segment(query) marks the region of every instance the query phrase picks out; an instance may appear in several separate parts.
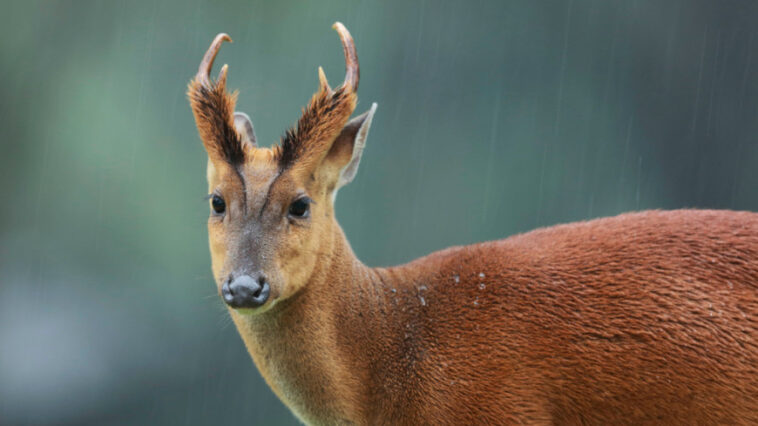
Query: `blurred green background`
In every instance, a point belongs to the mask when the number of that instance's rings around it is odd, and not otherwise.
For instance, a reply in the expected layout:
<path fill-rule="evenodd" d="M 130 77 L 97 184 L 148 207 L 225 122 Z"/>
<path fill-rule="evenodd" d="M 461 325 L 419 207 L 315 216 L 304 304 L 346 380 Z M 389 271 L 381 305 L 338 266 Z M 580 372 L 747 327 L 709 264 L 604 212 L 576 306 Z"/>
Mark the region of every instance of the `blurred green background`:
<path fill-rule="evenodd" d="M 357 179 L 338 194 L 338 217 L 360 259 L 372 266 L 400 263 L 447 246 L 496 239 L 537 227 L 643 209 L 692 207 L 758 210 L 758 4 L 752 1 L 618 0 L 443 2 L 427 1 L 132 1 L 5 1 L 0 16 L 0 177 L 4 191 L 0 222 L 0 424 L 296 424 L 295 420 L 263 383 L 226 313 L 212 282 L 206 235 L 205 158 L 185 96 L 186 85 L 216 32 L 229 32 L 235 42 L 224 46 L 216 62 L 230 64 L 229 87 L 241 89 L 238 108 L 252 116 L 260 142 L 275 143 L 317 87 L 317 67 L 322 64 L 334 85 L 344 76 L 342 52 L 331 22 L 344 21 L 356 40 L 362 68 L 359 113 L 378 101 L 379 107 Z"/>

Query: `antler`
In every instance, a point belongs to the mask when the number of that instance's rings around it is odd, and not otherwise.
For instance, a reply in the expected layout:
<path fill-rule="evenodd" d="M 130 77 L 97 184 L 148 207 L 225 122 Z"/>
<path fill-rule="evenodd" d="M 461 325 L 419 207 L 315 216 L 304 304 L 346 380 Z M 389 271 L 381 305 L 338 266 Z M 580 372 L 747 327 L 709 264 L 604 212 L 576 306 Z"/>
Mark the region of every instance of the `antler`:
<path fill-rule="evenodd" d="M 343 85 L 343 87 L 348 88 L 353 92 L 357 92 L 360 74 L 357 54 L 353 39 L 346 27 L 340 22 L 335 22 L 332 27 L 337 31 L 341 40 L 343 47 L 346 65 L 346 73 Z"/>
<path fill-rule="evenodd" d="M 232 43 L 232 39 L 225 33 L 219 33 L 214 39 L 204 56 L 199 66 L 196 76 L 196 81 L 197 81 L 204 86 L 209 87 L 211 86 L 210 77 L 210 72 L 221 45 L 225 41 Z M 220 85 L 225 85 L 226 77 L 228 66 L 224 65 L 221 70 L 217 80 Z"/>
<path fill-rule="evenodd" d="M 310 155 L 312 161 L 324 155 L 353 112 L 357 99 L 357 92 L 360 75 L 357 55 L 353 38 L 342 23 L 336 22 L 332 25 L 340 37 L 345 57 L 346 71 L 344 81 L 335 91 L 329 87 L 322 69 L 319 68 L 320 89 L 313 97 L 299 120 L 295 129 L 290 129 L 283 139 L 281 149 L 277 154 L 279 162 L 284 166 L 288 166 L 296 159 Z M 247 125 L 241 115 L 235 116 L 236 93 L 230 95 L 226 92 L 227 64 L 222 67 L 215 82 L 211 80 L 210 74 L 214 61 L 223 42 L 232 40 L 227 34 L 221 33 L 216 36 L 203 57 L 195 77 L 189 84 L 188 94 L 200 136 L 209 154 L 213 158 L 224 160 L 234 166 L 245 161 L 245 145 L 255 146 L 251 124 L 246 135 L 235 127 L 235 118 Z"/>
<path fill-rule="evenodd" d="M 281 149 L 276 156 L 283 167 L 288 167 L 297 160 L 309 164 L 315 163 L 326 154 L 329 148 L 348 120 L 354 109 L 357 101 L 357 92 L 360 74 L 358 60 L 355 46 L 352 36 L 341 22 L 335 22 L 332 27 L 336 30 L 340 38 L 344 52 L 346 68 L 345 78 L 343 84 L 334 90 L 329 86 L 323 71 L 320 67 L 318 71 L 319 81 L 319 89 L 313 96 L 307 108 L 305 108 L 295 128 L 288 130 L 282 140 Z"/>
<path fill-rule="evenodd" d="M 232 42 L 231 38 L 226 33 L 220 33 L 214 39 L 204 56 L 200 64 L 194 80 L 190 82 L 188 89 L 188 95 L 200 136 L 211 158 L 224 161 L 234 165 L 243 163 L 245 156 L 242 137 L 235 128 L 234 119 L 234 112 L 236 100 L 236 93 L 230 94 L 226 92 L 227 65 L 223 66 L 216 81 L 211 81 L 210 72 L 221 45 L 225 41 Z"/>

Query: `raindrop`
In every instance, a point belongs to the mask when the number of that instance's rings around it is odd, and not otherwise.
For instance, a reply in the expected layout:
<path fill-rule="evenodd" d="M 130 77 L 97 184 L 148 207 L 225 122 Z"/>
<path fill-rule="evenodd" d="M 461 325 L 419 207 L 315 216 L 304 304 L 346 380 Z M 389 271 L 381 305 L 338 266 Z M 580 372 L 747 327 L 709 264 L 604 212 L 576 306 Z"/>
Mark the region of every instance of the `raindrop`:
<path fill-rule="evenodd" d="M 422 292 L 427 290 L 427 286 L 422 284 L 423 285 L 421 285 L 417 287 L 418 293 L 418 297 L 420 301 L 422 306 L 426 306 L 426 301 L 424 297 L 421 292 Z"/>
<path fill-rule="evenodd" d="M 479 286 L 480 289 L 483 290 L 487 287 L 486 286 L 485 283 L 480 283 Z"/>
<path fill-rule="evenodd" d="M 485 274 L 482 272 L 481 272 L 478 274 L 479 278 L 483 279 L 485 278 Z"/>

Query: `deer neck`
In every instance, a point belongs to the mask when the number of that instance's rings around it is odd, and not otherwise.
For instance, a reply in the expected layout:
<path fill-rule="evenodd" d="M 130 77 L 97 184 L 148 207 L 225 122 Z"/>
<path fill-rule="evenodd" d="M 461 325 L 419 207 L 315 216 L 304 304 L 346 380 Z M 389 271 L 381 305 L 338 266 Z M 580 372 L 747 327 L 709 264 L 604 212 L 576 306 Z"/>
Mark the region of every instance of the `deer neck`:
<path fill-rule="evenodd" d="M 385 309 L 386 299 L 382 274 L 378 271 L 363 265 L 355 256 L 339 225 L 334 223 L 333 232 L 322 243 L 320 258 L 306 286 L 296 295 L 279 303 L 270 310 L 259 315 L 246 316 L 232 311 L 232 316 L 257 367 L 274 392 L 307 424 L 337 424 L 365 417 L 368 394 L 368 369 L 370 362 L 370 348 L 380 343 L 378 334 L 371 331 L 381 329 L 382 316 L 377 314 Z"/>

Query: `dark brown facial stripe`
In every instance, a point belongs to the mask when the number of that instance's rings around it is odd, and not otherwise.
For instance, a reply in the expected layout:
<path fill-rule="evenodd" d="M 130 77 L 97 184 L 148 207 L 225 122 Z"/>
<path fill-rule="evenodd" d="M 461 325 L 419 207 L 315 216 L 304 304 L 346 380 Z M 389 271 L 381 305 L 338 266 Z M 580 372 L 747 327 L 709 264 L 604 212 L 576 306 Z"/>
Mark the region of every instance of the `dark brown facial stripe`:
<path fill-rule="evenodd" d="M 261 218 L 264 212 L 270 201 L 271 193 L 272 189 L 277 181 L 283 174 L 285 169 L 280 167 L 279 171 L 275 178 L 273 179 L 268 188 L 265 199 L 258 216 L 259 220 Z"/>

